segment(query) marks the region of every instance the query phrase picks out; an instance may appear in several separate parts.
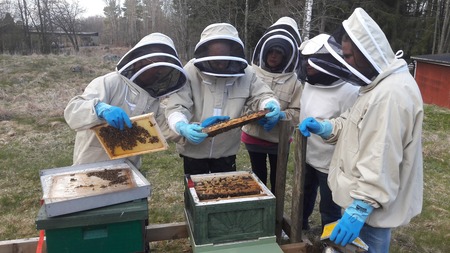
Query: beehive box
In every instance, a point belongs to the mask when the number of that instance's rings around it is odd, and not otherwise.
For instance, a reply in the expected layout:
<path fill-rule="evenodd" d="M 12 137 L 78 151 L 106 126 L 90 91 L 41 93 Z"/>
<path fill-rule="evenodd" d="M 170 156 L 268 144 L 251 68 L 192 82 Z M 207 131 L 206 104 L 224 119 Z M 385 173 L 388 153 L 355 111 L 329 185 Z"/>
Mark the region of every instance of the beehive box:
<path fill-rule="evenodd" d="M 248 240 L 261 238 L 274 235 L 275 223 L 275 197 L 261 181 L 251 172 L 240 171 L 235 172 L 194 175 L 185 178 L 185 214 L 194 240 L 196 245 L 213 244 Z M 254 193 L 253 188 L 247 191 L 244 196 L 237 196 L 233 193 L 228 196 L 215 194 L 216 198 L 201 200 L 199 196 L 205 193 L 198 193 L 195 188 L 195 184 L 207 180 L 224 180 L 225 185 L 214 187 L 218 190 L 227 188 L 225 181 L 232 181 L 242 177 L 250 178 L 252 187 L 256 184 L 259 188 L 259 193 Z"/>
<path fill-rule="evenodd" d="M 153 112 L 148 114 L 142 115 L 130 118 L 133 125 L 132 129 L 125 127 L 125 129 L 121 131 L 106 124 L 99 125 L 92 128 L 105 151 L 111 159 L 116 159 L 139 155 L 147 153 L 165 150 L 168 148 L 168 144 L 163 135 L 154 117 Z"/>
<path fill-rule="evenodd" d="M 71 166 L 41 170 L 40 177 L 42 187 L 44 207 L 48 216 L 52 217 L 91 209 L 149 197 L 151 193 L 151 189 L 150 184 L 147 180 L 135 167 L 129 160 L 123 159 L 115 160 Z"/>
<path fill-rule="evenodd" d="M 98 252 L 118 253 L 131 252 L 145 252 L 146 247 L 145 232 L 145 222 L 148 218 L 148 202 L 146 198 L 114 205 L 75 213 L 56 217 L 48 217 L 45 208 L 42 206 L 36 219 L 36 228 L 39 230 L 45 230 L 46 237 L 47 253 L 63 253 Z"/>

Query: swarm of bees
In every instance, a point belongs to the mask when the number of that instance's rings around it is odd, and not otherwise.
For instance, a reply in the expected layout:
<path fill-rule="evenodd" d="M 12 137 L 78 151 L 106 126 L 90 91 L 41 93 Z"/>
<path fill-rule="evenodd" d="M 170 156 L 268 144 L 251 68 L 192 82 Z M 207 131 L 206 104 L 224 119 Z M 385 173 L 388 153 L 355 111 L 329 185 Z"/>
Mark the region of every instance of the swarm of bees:
<path fill-rule="evenodd" d="M 219 134 L 230 130 L 234 128 L 240 127 L 244 125 L 258 120 L 264 117 L 269 111 L 270 110 L 262 110 L 257 112 L 249 113 L 240 117 L 220 122 L 205 128 L 201 131 L 208 134 L 209 138 Z"/>
<path fill-rule="evenodd" d="M 195 189 L 198 196 L 200 200 L 204 200 L 222 198 L 238 197 L 252 195 L 256 195 L 261 193 L 261 189 L 257 182 L 250 176 L 238 176 L 234 175 L 229 177 L 216 177 L 209 179 L 205 179 L 195 182 Z"/>
<path fill-rule="evenodd" d="M 120 147 L 124 150 L 131 150 L 138 145 L 138 142 L 145 144 L 146 143 L 157 143 L 161 140 L 156 136 L 152 136 L 145 128 L 138 125 L 135 121 L 130 128 L 125 127 L 125 130 L 120 130 L 111 126 L 107 126 L 100 129 L 99 134 L 110 151 L 114 156 L 114 151 L 116 147 Z"/>

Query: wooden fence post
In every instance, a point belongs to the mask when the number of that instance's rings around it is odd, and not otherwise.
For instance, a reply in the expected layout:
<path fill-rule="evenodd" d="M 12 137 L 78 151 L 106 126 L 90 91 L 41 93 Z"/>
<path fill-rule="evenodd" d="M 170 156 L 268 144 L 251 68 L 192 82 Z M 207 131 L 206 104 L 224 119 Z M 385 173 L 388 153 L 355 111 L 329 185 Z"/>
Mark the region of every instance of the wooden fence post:
<path fill-rule="evenodd" d="M 291 224 L 290 239 L 292 243 L 302 242 L 302 224 L 303 210 L 304 188 L 304 181 L 306 161 L 305 162 L 306 151 L 306 147 L 307 139 L 296 129 L 294 134 L 295 138 L 294 163 L 294 180 L 292 194 Z"/>
<path fill-rule="evenodd" d="M 280 243 L 282 230 L 284 209 L 285 192 L 286 184 L 286 178 L 288 159 L 289 153 L 290 137 L 292 133 L 291 122 L 292 121 L 283 119 L 279 121 L 279 137 L 278 152 L 277 167 L 275 188 L 276 206 L 276 219 L 275 234 L 277 238 L 277 242 Z"/>

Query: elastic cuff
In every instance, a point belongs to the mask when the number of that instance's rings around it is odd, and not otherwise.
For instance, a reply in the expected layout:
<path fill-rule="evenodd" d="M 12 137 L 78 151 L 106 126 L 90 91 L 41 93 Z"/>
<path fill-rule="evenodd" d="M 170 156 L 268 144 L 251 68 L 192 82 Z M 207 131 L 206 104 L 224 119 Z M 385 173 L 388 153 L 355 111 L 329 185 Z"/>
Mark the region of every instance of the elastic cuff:
<path fill-rule="evenodd" d="M 267 104 L 272 101 L 276 103 L 278 106 L 279 108 L 280 106 L 280 105 L 278 101 L 274 98 L 271 98 L 267 99 L 261 102 L 260 106 L 260 110 L 264 110 L 265 109 Z"/>
<path fill-rule="evenodd" d="M 373 211 L 374 207 L 368 203 L 362 200 L 356 199 L 355 199 L 353 203 L 353 204 L 355 207 L 359 207 L 364 209 L 367 211 L 365 212 L 369 214 Z"/>
<path fill-rule="evenodd" d="M 103 118 L 103 112 L 109 109 L 110 107 L 111 109 L 111 105 L 109 105 L 103 102 L 98 102 L 94 107 L 97 115 L 98 117 Z"/>
<path fill-rule="evenodd" d="M 170 114 L 167 119 L 168 123 L 170 129 L 179 135 L 181 134 L 176 130 L 176 124 L 181 121 L 187 123 L 189 123 L 186 117 L 183 113 L 179 112 L 174 112 Z"/>

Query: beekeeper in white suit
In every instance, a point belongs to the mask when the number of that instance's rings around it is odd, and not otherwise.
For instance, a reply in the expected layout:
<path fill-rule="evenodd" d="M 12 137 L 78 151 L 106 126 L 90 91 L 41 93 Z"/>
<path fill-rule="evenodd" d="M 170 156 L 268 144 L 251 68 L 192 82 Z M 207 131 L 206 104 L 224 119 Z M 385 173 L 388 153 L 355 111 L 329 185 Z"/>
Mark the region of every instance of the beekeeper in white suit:
<path fill-rule="evenodd" d="M 303 59 L 302 67 L 305 74 L 304 87 L 300 102 L 301 104 L 300 121 L 304 120 L 307 117 L 313 117 L 320 120 L 339 116 L 353 105 L 358 96 L 360 88 L 340 79 L 337 75 L 331 74 L 335 69 L 333 64 L 339 64 L 339 62 L 331 56 L 331 54 L 321 49 L 330 37 L 328 34 L 320 34 L 302 43 L 300 48 Z M 333 222 L 341 218 L 341 207 L 332 201 L 332 194 L 327 182 L 329 168 L 335 145 L 329 143 L 325 143 L 319 135 L 310 136 L 307 142 L 306 157 L 303 209 L 303 229 L 309 229 L 309 224 L 308 220 L 314 209 L 318 190 L 320 190 L 320 194 L 319 211 L 321 215 L 322 230 L 326 224 Z M 327 62 L 328 66 L 319 67 L 307 58 L 313 58 L 320 59 Z"/>
<path fill-rule="evenodd" d="M 337 142 L 330 166 L 328 181 L 335 202 L 346 210 L 332 233 L 330 239 L 338 244 L 345 245 L 351 242 L 358 236 L 369 246 L 369 252 L 389 252 L 391 229 L 409 223 L 412 218 L 421 212 L 423 197 L 423 165 L 421 144 L 423 113 L 423 102 L 417 84 L 409 72 L 406 61 L 399 59 L 401 52 L 394 54 L 384 33 L 372 18 L 362 8 L 357 8 L 349 18 L 342 22 L 341 33 L 334 34 L 324 46 L 344 67 L 334 73 L 360 87 L 360 95 L 351 109 L 337 118 L 321 121 L 311 118 L 304 119 L 298 128 L 307 137 L 311 133 L 318 134 L 327 142 Z M 311 58 L 310 60 L 321 66 L 326 66 L 327 62 Z"/>
<path fill-rule="evenodd" d="M 267 29 L 256 45 L 252 59 L 252 66 L 257 76 L 271 88 L 280 103 L 282 118 L 289 119 L 293 128 L 298 125 L 299 121 L 300 107 L 300 99 L 302 92 L 302 86 L 300 80 L 298 80 L 296 72 L 299 55 L 298 49 L 301 41 L 296 21 L 289 17 L 282 17 Z M 242 129 L 241 140 L 245 145 L 250 158 L 252 170 L 264 184 L 267 184 L 269 175 L 270 188 L 273 193 L 276 187 L 275 187 L 278 154 L 279 132 L 279 125 L 272 125 L 270 129 L 264 127 L 265 119 L 245 125 Z M 284 137 L 288 139 L 292 136 L 288 134 Z M 269 163 L 270 173 L 268 173 L 268 165 Z"/>
<path fill-rule="evenodd" d="M 65 119 L 69 126 L 77 132 L 75 142 L 73 158 L 73 165 L 82 164 L 109 160 L 109 157 L 90 128 L 96 125 L 106 122 L 110 125 L 121 130 L 132 127 L 129 117 L 131 117 L 153 112 L 157 123 L 167 138 L 170 132 L 164 114 L 164 108 L 160 107 L 159 97 L 165 96 L 180 89 L 187 82 L 187 77 L 178 56 L 172 40 L 166 35 L 159 33 L 152 33 L 143 38 L 129 51 L 124 55 L 118 63 L 115 71 L 96 78 L 86 87 L 83 93 L 72 98 L 65 109 L 64 114 Z M 128 158 L 138 169 L 141 165 L 140 155 Z"/>
<path fill-rule="evenodd" d="M 254 112 L 267 108 L 271 110 L 266 115 L 266 127 L 270 128 L 276 125 L 281 116 L 279 103 L 270 87 L 258 79 L 252 67 L 248 65 L 244 55 L 244 46 L 235 27 L 227 23 L 216 23 L 208 26 L 202 31 L 200 39 L 195 48 L 194 59 L 190 60 L 184 67 L 189 77 L 187 84 L 177 92 L 171 95 L 167 104 L 166 114 L 170 128 L 182 137 L 177 144 L 177 150 L 183 159 L 185 174 L 201 174 L 213 172 L 227 172 L 236 170 L 236 155 L 239 149 L 241 130 L 236 128 L 212 137 L 202 132 L 202 128 L 219 121 L 242 116 L 246 109 Z"/>

